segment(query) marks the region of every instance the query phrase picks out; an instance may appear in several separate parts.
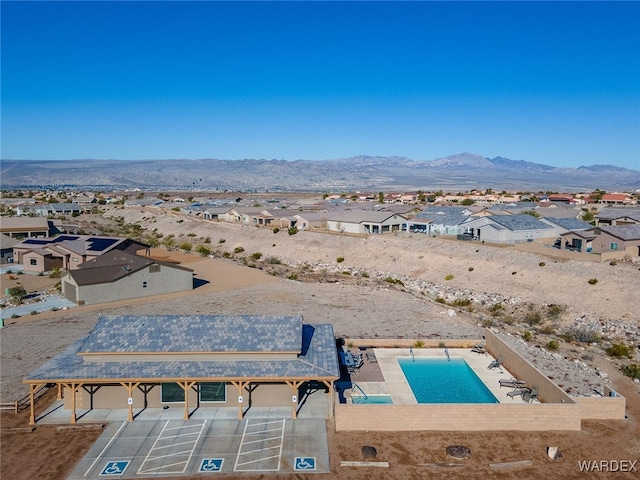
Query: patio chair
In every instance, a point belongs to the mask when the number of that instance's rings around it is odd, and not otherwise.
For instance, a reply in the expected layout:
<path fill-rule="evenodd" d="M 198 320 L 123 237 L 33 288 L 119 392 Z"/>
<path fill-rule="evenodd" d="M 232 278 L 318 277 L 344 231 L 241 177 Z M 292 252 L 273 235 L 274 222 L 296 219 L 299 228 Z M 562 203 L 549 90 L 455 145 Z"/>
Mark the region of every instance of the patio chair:
<path fill-rule="evenodd" d="M 498 368 L 502 370 L 502 361 L 503 357 L 501 356 L 500 355 L 498 359 L 491 362 L 490 363 L 487 367 L 487 369 L 491 370 L 498 369 Z"/>
<path fill-rule="evenodd" d="M 500 387 L 519 388 L 526 387 L 527 383 L 526 381 L 513 378 L 509 379 L 500 379 L 499 382 Z"/>
<path fill-rule="evenodd" d="M 507 396 L 513 398 L 517 396 L 524 396 L 524 394 L 529 393 L 530 393 L 530 389 L 526 387 L 521 387 L 513 390 L 507 393 Z"/>
<path fill-rule="evenodd" d="M 367 352 L 366 355 L 366 359 L 371 363 L 377 363 L 377 359 L 374 353 L 372 352 Z"/>
<path fill-rule="evenodd" d="M 534 385 L 530 388 L 532 389 L 527 392 L 525 392 L 522 396 L 522 400 L 527 402 L 530 403 L 534 400 L 537 400 L 538 396 L 538 386 Z"/>
<path fill-rule="evenodd" d="M 481 354 L 488 355 L 488 352 L 482 347 L 477 345 L 471 349 L 471 352 Z"/>

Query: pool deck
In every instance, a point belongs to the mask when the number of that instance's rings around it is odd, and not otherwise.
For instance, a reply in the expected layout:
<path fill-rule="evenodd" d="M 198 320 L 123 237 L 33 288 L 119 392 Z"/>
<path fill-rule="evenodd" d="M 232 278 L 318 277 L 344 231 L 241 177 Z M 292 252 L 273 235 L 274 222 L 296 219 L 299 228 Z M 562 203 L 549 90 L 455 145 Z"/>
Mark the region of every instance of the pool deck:
<path fill-rule="evenodd" d="M 394 404 L 403 405 L 418 404 L 397 360 L 398 357 L 411 358 L 411 354 L 408 348 L 375 348 L 374 352 L 380 369 L 384 378 L 384 382 L 377 382 L 359 381 L 355 378 L 358 386 L 368 395 L 391 395 Z M 452 358 L 456 357 L 463 358 L 500 403 L 522 403 L 522 398 L 518 396 L 512 398 L 506 395 L 513 389 L 504 387 L 500 389 L 499 380 L 514 378 L 504 367 L 490 370 L 486 367 L 495 359 L 490 355 L 479 354 L 463 348 L 450 348 L 448 353 Z M 414 348 L 413 355 L 417 358 L 446 358 L 445 350 L 441 348 Z M 353 397 L 361 392 L 354 390 Z"/>

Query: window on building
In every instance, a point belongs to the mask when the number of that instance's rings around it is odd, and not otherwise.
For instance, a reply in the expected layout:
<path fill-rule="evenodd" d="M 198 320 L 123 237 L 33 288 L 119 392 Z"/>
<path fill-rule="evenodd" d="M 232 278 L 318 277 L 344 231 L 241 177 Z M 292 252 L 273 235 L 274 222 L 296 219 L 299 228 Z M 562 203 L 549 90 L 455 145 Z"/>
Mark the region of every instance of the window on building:
<path fill-rule="evenodd" d="M 618 250 L 618 246 L 617 242 L 611 242 L 610 245 L 610 250 Z"/>
<path fill-rule="evenodd" d="M 226 402 L 226 386 L 225 382 L 206 382 L 204 383 L 200 383 L 200 402 Z"/>
<path fill-rule="evenodd" d="M 37 259 L 35 258 L 31 258 L 30 261 L 30 265 L 32 266 L 36 266 L 37 264 Z"/>
<path fill-rule="evenodd" d="M 143 288 L 147 288 L 147 281 L 143 281 L 142 286 Z"/>
<path fill-rule="evenodd" d="M 151 265 L 149 268 L 150 273 L 156 273 L 160 272 L 160 265 Z"/>
<path fill-rule="evenodd" d="M 161 391 L 162 403 L 184 403 L 185 399 L 184 390 L 176 383 L 161 383 Z"/>

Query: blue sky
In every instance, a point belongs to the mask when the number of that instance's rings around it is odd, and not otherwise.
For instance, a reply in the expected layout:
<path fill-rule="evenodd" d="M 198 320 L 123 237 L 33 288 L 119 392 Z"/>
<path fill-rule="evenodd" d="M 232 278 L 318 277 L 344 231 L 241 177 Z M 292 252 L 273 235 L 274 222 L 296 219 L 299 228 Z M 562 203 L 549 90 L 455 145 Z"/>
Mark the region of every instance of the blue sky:
<path fill-rule="evenodd" d="M 489 157 L 500 156 L 559 166 L 611 164 L 640 170 L 640 3 L 636 2 L 184 2 L 2 2 L 1 158 L 6 159 L 114 159 L 189 158 L 318 160 L 359 155 L 399 155 L 421 161 L 467 151 Z"/>

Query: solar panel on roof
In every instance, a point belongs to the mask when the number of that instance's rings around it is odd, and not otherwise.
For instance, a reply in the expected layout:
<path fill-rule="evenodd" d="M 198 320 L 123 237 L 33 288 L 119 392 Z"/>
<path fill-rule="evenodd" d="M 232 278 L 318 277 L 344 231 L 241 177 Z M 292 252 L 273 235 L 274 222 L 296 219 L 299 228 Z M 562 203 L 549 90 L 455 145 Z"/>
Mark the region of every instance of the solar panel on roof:
<path fill-rule="evenodd" d="M 100 238 L 92 237 L 86 240 L 89 245 L 89 249 L 96 251 L 102 251 L 108 248 L 117 242 L 118 242 L 118 239 L 108 238 Z"/>

